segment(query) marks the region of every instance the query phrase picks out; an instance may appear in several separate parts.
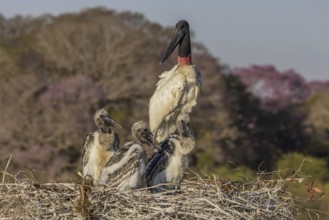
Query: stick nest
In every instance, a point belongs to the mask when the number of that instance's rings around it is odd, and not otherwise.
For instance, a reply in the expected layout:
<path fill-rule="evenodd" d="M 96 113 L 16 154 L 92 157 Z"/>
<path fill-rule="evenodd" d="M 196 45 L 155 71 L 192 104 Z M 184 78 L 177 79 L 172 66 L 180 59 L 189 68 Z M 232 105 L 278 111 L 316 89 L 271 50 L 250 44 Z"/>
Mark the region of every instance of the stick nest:
<path fill-rule="evenodd" d="M 182 182 L 180 189 L 174 192 L 166 193 L 151 194 L 147 188 L 124 192 L 119 192 L 115 189 L 100 187 L 90 187 L 84 184 L 68 183 L 38 183 L 25 178 L 19 180 L 15 176 L 11 176 L 13 183 L 0 183 L 0 219 L 190 219 L 269 219 L 294 219 L 297 208 L 290 193 L 286 191 L 287 182 L 283 179 L 271 179 L 260 176 L 253 181 L 233 182 L 222 182 L 215 176 L 204 178 L 198 176 Z"/>

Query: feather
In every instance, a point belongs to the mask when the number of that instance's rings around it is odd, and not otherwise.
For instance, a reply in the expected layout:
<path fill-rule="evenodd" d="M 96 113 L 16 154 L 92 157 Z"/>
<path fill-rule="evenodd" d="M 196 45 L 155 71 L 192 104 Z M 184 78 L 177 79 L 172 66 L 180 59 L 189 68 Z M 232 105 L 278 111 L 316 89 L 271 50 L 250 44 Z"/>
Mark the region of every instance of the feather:
<path fill-rule="evenodd" d="M 145 173 L 147 186 L 152 186 L 154 181 L 155 177 L 165 169 L 168 165 L 170 157 L 173 153 L 175 149 L 175 146 L 173 145 L 172 138 L 176 138 L 176 136 L 173 136 L 169 137 L 161 143 L 160 150 L 155 153 L 151 158 L 147 164 Z"/>
<path fill-rule="evenodd" d="M 141 182 L 141 177 L 143 174 L 146 161 L 146 156 L 145 152 L 143 148 L 140 144 L 132 142 L 128 142 L 123 146 L 116 152 L 114 154 L 103 170 L 101 176 L 100 182 L 108 185 L 112 187 L 116 187 L 120 190 L 132 189 L 140 186 Z"/>
<path fill-rule="evenodd" d="M 173 69 L 160 75 L 160 79 L 156 86 L 156 90 L 150 100 L 149 105 L 149 120 L 150 128 L 158 141 L 162 141 L 171 134 L 175 132 L 176 128 L 175 123 L 178 116 L 183 113 L 190 113 L 195 105 L 199 93 L 199 89 L 201 85 L 201 74 L 194 65 L 190 65 L 180 66 L 176 65 Z"/>
<path fill-rule="evenodd" d="M 83 167 L 88 163 L 90 151 L 91 145 L 93 141 L 94 137 L 92 133 L 89 133 L 85 138 L 83 144 L 81 146 L 81 156 L 82 154 L 81 166 Z"/>
<path fill-rule="evenodd" d="M 95 132 L 87 135 L 81 148 L 82 164 L 82 174 L 84 178 L 92 179 L 94 184 L 97 184 L 102 170 L 115 151 L 119 150 L 120 142 L 118 135 L 114 132 L 112 130 L 113 127 L 119 127 L 119 125 L 113 120 L 105 109 L 101 109 L 96 111 L 94 118 L 96 124 L 98 128 Z M 110 121 L 110 123 L 106 122 Z"/>
<path fill-rule="evenodd" d="M 188 155 L 195 147 L 195 142 L 192 130 L 189 122 L 190 119 L 188 114 L 182 114 L 178 116 L 176 121 L 176 125 L 179 135 L 171 135 L 164 140 L 164 141 L 160 143 L 160 149 L 156 152 L 154 154 L 147 164 L 145 173 L 147 186 L 155 186 L 162 183 L 166 183 L 166 186 L 160 186 L 152 189 L 151 192 L 160 192 L 164 190 L 169 190 L 174 189 L 178 187 L 183 177 L 184 173 L 188 166 Z"/>
<path fill-rule="evenodd" d="M 101 174 L 100 182 L 109 186 L 114 187 L 121 191 L 129 189 L 134 189 L 140 187 L 144 174 L 146 163 L 146 153 L 144 147 L 147 145 L 154 145 L 153 135 L 144 121 L 139 121 L 134 123 L 131 129 L 133 137 L 137 139 L 138 143 L 136 142 L 128 142 L 121 147 L 118 151 L 116 151 L 106 165 Z"/>

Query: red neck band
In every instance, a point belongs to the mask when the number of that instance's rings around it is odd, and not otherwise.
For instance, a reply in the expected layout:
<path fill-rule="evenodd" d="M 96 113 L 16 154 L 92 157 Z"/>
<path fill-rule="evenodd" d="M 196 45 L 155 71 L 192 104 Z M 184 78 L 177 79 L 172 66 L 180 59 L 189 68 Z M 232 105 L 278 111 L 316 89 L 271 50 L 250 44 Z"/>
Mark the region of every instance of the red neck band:
<path fill-rule="evenodd" d="M 179 57 L 178 55 L 178 61 L 177 59 L 178 65 L 191 65 L 192 63 L 191 59 L 191 55 L 187 56 L 189 57 Z"/>

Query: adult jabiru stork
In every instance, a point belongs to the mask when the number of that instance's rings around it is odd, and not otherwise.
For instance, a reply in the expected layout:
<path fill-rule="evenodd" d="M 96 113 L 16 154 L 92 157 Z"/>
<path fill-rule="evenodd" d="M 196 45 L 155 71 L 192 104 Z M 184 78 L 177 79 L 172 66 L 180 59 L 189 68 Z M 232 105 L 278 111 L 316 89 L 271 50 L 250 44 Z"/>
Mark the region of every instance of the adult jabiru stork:
<path fill-rule="evenodd" d="M 175 31 L 170 43 L 163 56 L 160 63 L 166 61 L 176 47 L 178 46 L 178 63 L 170 71 L 166 71 L 159 76 L 160 79 L 156 85 L 156 89 L 149 103 L 149 122 L 150 128 L 159 143 L 160 142 L 176 131 L 176 121 L 178 116 L 182 114 L 189 114 L 197 103 L 197 99 L 202 82 L 200 71 L 192 64 L 190 38 L 189 25 L 187 21 L 181 20 L 176 24 Z"/>

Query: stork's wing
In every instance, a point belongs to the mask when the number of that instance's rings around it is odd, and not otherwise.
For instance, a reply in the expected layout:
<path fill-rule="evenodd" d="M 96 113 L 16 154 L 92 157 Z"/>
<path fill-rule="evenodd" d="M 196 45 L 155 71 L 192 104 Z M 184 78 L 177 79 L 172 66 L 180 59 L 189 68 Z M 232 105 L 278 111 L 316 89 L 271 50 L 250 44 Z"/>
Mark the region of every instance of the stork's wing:
<path fill-rule="evenodd" d="M 126 156 L 130 156 L 128 155 L 126 155 L 131 146 L 135 143 L 133 142 L 129 142 L 124 145 L 117 151 L 113 154 L 111 158 L 106 165 L 106 167 L 109 167 L 113 165 L 118 163 L 120 161 Z"/>
<path fill-rule="evenodd" d="M 114 139 L 112 145 L 108 146 L 110 147 L 109 150 L 112 151 L 118 151 L 120 148 L 120 139 L 117 133 L 114 134 Z"/>
<path fill-rule="evenodd" d="M 118 185 L 124 180 L 130 177 L 136 170 L 136 168 L 140 166 L 140 163 L 145 163 L 146 156 L 144 151 L 142 147 L 138 144 L 133 142 L 128 142 L 123 146 L 116 152 L 114 154 L 110 160 L 107 164 L 102 175 L 106 175 L 105 177 L 101 177 L 106 179 L 106 183 L 113 187 Z"/>
<path fill-rule="evenodd" d="M 160 76 L 161 78 L 159 82 L 157 83 L 157 87 L 153 95 L 150 100 L 149 105 L 149 122 L 151 131 L 157 136 L 157 130 L 161 127 L 161 129 L 169 129 L 162 126 L 160 126 L 164 123 L 164 119 L 171 113 L 175 111 L 179 106 L 181 100 L 185 91 L 187 83 L 184 74 L 173 74 L 174 68 L 170 71 L 165 73 Z M 159 132 L 169 135 L 168 131 L 163 132 Z"/>
<path fill-rule="evenodd" d="M 91 144 L 92 144 L 94 139 L 94 135 L 91 133 L 89 133 L 85 138 L 83 144 L 81 146 L 81 159 L 82 157 L 81 161 L 82 169 L 88 162 L 90 152 Z"/>
<path fill-rule="evenodd" d="M 169 138 L 168 138 L 162 142 L 160 147 L 161 147 L 159 151 L 156 152 L 148 162 L 146 168 L 145 174 L 146 180 L 148 186 L 152 186 L 153 181 L 157 174 L 159 173 L 166 168 L 169 162 L 169 159 L 171 155 L 172 155 L 174 150 L 174 146 L 172 142 L 171 142 Z"/>

